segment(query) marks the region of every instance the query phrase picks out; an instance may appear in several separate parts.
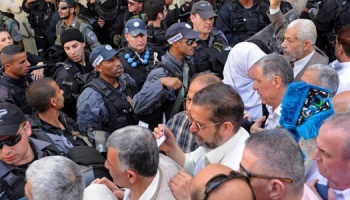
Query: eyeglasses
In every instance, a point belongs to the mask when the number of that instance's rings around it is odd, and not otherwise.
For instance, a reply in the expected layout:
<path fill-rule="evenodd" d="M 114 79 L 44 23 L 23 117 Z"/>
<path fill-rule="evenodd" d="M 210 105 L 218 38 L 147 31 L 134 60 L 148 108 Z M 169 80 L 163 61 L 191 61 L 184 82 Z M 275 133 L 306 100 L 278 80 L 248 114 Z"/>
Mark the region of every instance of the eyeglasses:
<path fill-rule="evenodd" d="M 178 41 L 181 43 L 186 43 L 188 46 L 192 46 L 194 42 L 195 44 L 196 40 L 195 38 L 191 39 L 187 39 L 187 41 L 183 42 Z"/>
<path fill-rule="evenodd" d="M 24 125 L 20 133 L 10 137 L 5 140 L 1 141 L 0 142 L 0 149 L 2 149 L 5 144 L 8 146 L 13 146 L 17 144 L 21 141 L 22 135 L 25 129 L 25 127 Z"/>
<path fill-rule="evenodd" d="M 291 179 L 287 178 L 283 178 L 277 177 L 267 176 L 254 174 L 245 169 L 240 163 L 240 170 L 243 175 L 249 178 L 255 178 L 272 179 L 277 179 L 283 182 L 290 183 L 294 182 Z"/>
<path fill-rule="evenodd" d="M 71 7 L 67 6 L 62 6 L 57 8 L 59 9 L 57 10 L 62 9 L 60 10 L 65 10 Z"/>
<path fill-rule="evenodd" d="M 139 2 L 132 2 L 128 1 L 128 5 L 133 6 L 137 3 Z"/>
<path fill-rule="evenodd" d="M 192 118 L 189 120 L 193 122 L 189 125 L 193 125 L 191 124 L 195 123 L 196 127 L 201 130 L 202 129 L 207 128 L 205 127 L 213 126 L 221 124 L 222 123 L 216 123 L 205 125 L 201 125 Z"/>
<path fill-rule="evenodd" d="M 212 178 L 206 183 L 205 188 L 204 200 L 207 200 L 209 196 L 210 193 L 216 188 L 222 184 L 227 181 L 235 178 L 244 180 L 249 186 L 251 190 L 253 197 L 254 200 L 255 198 L 255 196 L 251 187 L 249 178 L 235 171 L 231 171 L 229 175 L 223 174 L 221 174 L 217 175 Z"/>

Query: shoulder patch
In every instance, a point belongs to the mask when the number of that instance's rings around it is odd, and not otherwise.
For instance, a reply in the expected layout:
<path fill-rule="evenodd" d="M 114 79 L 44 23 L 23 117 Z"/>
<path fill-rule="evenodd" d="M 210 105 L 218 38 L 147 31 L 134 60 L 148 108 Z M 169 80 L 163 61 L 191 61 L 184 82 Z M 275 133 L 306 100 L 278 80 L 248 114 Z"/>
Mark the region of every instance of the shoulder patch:
<path fill-rule="evenodd" d="M 96 39 L 96 36 L 94 32 L 93 31 L 89 31 L 87 34 L 87 37 L 93 41 L 97 40 Z"/>

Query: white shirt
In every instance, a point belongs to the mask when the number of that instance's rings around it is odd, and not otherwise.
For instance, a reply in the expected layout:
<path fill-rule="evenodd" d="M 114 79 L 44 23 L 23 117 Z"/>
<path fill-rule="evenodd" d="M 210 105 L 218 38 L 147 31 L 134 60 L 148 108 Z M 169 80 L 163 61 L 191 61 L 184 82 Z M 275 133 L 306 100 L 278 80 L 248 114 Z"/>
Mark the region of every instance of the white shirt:
<path fill-rule="evenodd" d="M 193 176 L 203 167 L 209 164 L 221 164 L 231 168 L 234 170 L 239 170 L 239 165 L 241 161 L 242 155 L 245 145 L 245 141 L 250 135 L 245 129 L 241 127 L 237 133 L 230 139 L 226 142 L 218 147 L 214 149 L 210 149 L 202 147 L 202 146 L 198 148 L 194 151 L 186 154 L 184 166 L 185 171 L 189 174 Z M 198 168 L 197 165 L 201 165 Z"/>
<path fill-rule="evenodd" d="M 155 177 L 151 183 L 144 192 L 139 199 L 140 200 L 147 200 L 152 199 L 153 196 L 157 189 L 157 188 L 159 181 L 160 176 L 159 173 L 159 168 Z M 125 189 L 124 196 L 123 200 L 128 200 L 130 199 L 131 191 L 130 189 Z"/>
<path fill-rule="evenodd" d="M 340 63 L 338 60 L 336 60 L 330 64 L 332 68 L 334 68 L 337 72 L 339 77 L 340 83 L 339 81 L 339 86 L 337 92 L 337 94 L 341 92 L 348 91 L 350 90 L 350 78 L 349 80 L 350 74 L 350 62 L 344 62 Z"/>
<path fill-rule="evenodd" d="M 273 106 L 266 105 L 267 109 L 269 113 L 269 115 L 266 121 L 265 128 L 266 129 L 272 129 L 280 125 L 279 122 L 281 115 L 282 106 L 281 108 L 281 103 L 273 112 L 272 107 Z"/>
<path fill-rule="evenodd" d="M 313 50 L 312 53 L 311 53 L 305 57 L 301 59 L 294 62 L 293 73 L 294 71 L 294 79 L 297 76 L 300 71 L 304 68 L 307 63 L 311 58 L 315 52 L 315 50 Z"/>

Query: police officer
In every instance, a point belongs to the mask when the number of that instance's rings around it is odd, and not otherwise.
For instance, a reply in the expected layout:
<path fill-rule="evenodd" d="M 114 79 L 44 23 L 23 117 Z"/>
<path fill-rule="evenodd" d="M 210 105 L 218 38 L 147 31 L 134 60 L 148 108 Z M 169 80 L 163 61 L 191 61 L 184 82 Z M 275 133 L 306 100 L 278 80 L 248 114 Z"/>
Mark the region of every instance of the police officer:
<path fill-rule="evenodd" d="M 84 41 L 88 49 L 92 49 L 100 45 L 100 44 L 96 35 L 93 31 L 91 26 L 82 20 L 77 17 L 75 13 L 75 8 L 76 4 L 75 0 L 61 0 L 58 5 L 58 13 L 61 19 L 56 25 L 56 36 L 57 38 L 55 43 L 56 45 L 60 45 L 61 44 L 60 40 L 60 36 L 61 32 L 67 29 L 71 28 L 75 28 L 79 30 L 83 35 Z"/>
<path fill-rule="evenodd" d="M 16 105 L 8 103 L 0 103 L 0 121 L 1 119 L 0 128 L 0 199 L 19 199 L 25 196 L 24 189 L 26 181 L 25 176 L 25 172 L 29 165 L 32 162 L 43 157 L 54 155 L 59 155 L 59 151 L 49 143 L 31 138 L 29 138 L 32 132 L 30 124 L 26 119 L 23 113 Z"/>
<path fill-rule="evenodd" d="M 130 19 L 125 25 L 124 36 L 129 45 L 120 50 L 119 58 L 123 68 L 125 72 L 129 74 L 135 80 L 140 90 L 143 84 L 146 79 L 147 73 L 147 67 L 153 65 L 158 62 L 157 55 L 158 57 L 158 53 L 148 46 L 147 45 L 147 31 L 146 26 L 144 21 L 140 19 Z"/>
<path fill-rule="evenodd" d="M 94 67 L 89 63 L 88 59 L 90 55 L 89 51 L 85 50 L 85 45 L 82 33 L 78 29 L 73 28 L 63 31 L 60 36 L 61 40 L 61 44 L 64 50 L 68 57 L 63 63 L 66 65 L 58 65 L 51 76 L 57 83 L 64 92 L 64 96 L 65 102 L 63 111 L 72 118 L 76 119 L 76 101 L 82 89 L 79 86 L 77 82 L 77 77 L 94 71 Z"/>
<path fill-rule="evenodd" d="M 162 28 L 162 20 L 166 20 L 165 19 L 167 15 L 167 12 L 164 1 L 154 0 L 148 0 L 145 4 L 145 9 L 146 15 L 148 19 L 147 27 L 148 41 L 147 41 L 150 46 L 157 51 L 160 55 L 164 55 L 166 46 L 167 46 L 167 43 L 165 39 L 165 30 L 163 26 Z"/>
<path fill-rule="evenodd" d="M 37 49 L 43 49 L 44 51 L 50 47 L 49 42 L 47 38 L 46 32 L 52 17 L 52 16 L 55 11 L 56 0 L 23 0 L 22 7 L 23 10 L 27 13 L 29 13 L 28 18 L 29 23 L 34 30 L 35 40 L 36 45 Z"/>
<path fill-rule="evenodd" d="M 214 23 L 214 19 L 217 15 L 214 11 L 210 3 L 206 1 L 199 1 L 194 3 L 192 7 L 190 18 L 192 22 L 194 31 L 201 32 L 196 41 L 197 45 L 195 49 L 194 58 L 196 73 L 205 71 L 209 71 L 217 73 L 222 77 L 222 73 L 228 54 L 229 50 L 232 48 L 228 46 L 227 39 L 223 33 L 215 28 L 213 28 Z"/>
<path fill-rule="evenodd" d="M 118 52 L 112 49 L 111 45 L 101 45 L 93 50 L 90 56 L 90 61 L 99 73 L 99 77 L 95 78 L 87 85 L 78 99 L 77 108 L 77 116 L 78 114 L 77 122 L 81 132 L 85 132 L 90 127 L 94 129 L 101 130 L 111 133 L 118 129 L 128 125 L 135 124 L 131 106 L 131 99 L 137 91 L 137 87 L 135 82 L 128 74 L 123 73 L 120 61 L 118 56 Z"/>
<path fill-rule="evenodd" d="M 174 102 L 179 102 L 182 106 L 182 101 L 188 88 L 188 81 L 191 76 L 191 64 L 187 57 L 193 55 L 196 47 L 196 39 L 200 32 L 195 32 L 189 24 L 182 22 L 171 25 L 166 32 L 165 36 L 170 46 L 170 48 L 162 58 L 162 62 L 160 63 L 158 68 L 153 69 L 148 75 L 146 80 L 140 92 L 135 95 L 133 99 L 133 104 L 134 112 L 139 116 L 141 121 L 146 122 L 151 130 L 160 123 L 162 122 L 162 114 L 164 111 L 166 118 L 178 112 L 177 106 L 180 106 Z"/>
<path fill-rule="evenodd" d="M 10 34 L 14 43 L 22 47 L 24 47 L 22 35 L 21 35 L 19 27 L 19 23 L 14 19 L 14 15 L 11 13 L 0 11 L 0 28 L 3 27 L 7 28 L 6 29 Z"/>
<path fill-rule="evenodd" d="M 317 35 L 316 46 L 320 48 L 321 50 L 325 51 L 327 55 L 330 59 L 331 62 L 336 59 L 334 55 L 334 48 L 336 36 L 337 33 L 341 27 L 347 24 L 350 24 L 350 0 L 324 0 L 320 6 L 319 11 L 316 17 L 313 21 L 316 26 L 317 31 Z"/>
<path fill-rule="evenodd" d="M 262 0 L 233 0 L 224 4 L 220 9 L 218 13 L 218 18 L 216 23 L 216 27 L 224 33 L 230 45 L 234 46 L 234 45 L 238 43 L 246 40 L 253 35 L 268 25 L 270 21 L 266 14 L 269 8 L 269 2 Z M 289 2 L 282 2 L 280 7 L 283 14 L 292 8 Z"/>
<path fill-rule="evenodd" d="M 29 68 L 30 64 L 27 60 L 27 55 L 23 48 L 16 45 L 8 45 L 2 49 L 0 56 L 1 63 L 2 63 L 4 68 L 4 72 L 0 79 L 0 102 L 6 102 L 11 103 L 16 105 L 26 114 L 32 114 L 33 110 L 28 104 L 25 97 L 25 91 L 28 85 L 32 80 L 29 74 Z"/>

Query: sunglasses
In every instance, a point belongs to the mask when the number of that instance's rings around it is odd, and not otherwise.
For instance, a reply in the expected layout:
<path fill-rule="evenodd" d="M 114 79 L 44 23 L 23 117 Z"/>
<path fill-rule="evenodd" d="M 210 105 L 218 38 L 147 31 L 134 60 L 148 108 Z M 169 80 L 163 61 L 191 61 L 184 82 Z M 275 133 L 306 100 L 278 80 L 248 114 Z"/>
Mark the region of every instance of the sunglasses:
<path fill-rule="evenodd" d="M 287 178 L 274 177 L 270 176 L 266 176 L 262 175 L 254 174 L 247 170 L 240 164 L 240 170 L 243 175 L 249 178 L 255 178 L 272 179 L 276 179 L 281 181 L 283 182 L 290 183 L 294 182 L 291 179 Z"/>
<path fill-rule="evenodd" d="M 192 39 L 187 39 L 187 41 L 183 42 L 179 42 L 181 43 L 185 43 L 189 46 L 192 46 L 195 41 L 196 43 L 196 39 L 194 38 Z"/>
<path fill-rule="evenodd" d="M 252 187 L 251 187 L 249 178 L 235 171 L 231 171 L 229 175 L 223 174 L 221 174 L 217 175 L 212 178 L 206 183 L 205 188 L 204 200 L 207 200 L 209 196 L 210 193 L 219 186 L 227 181 L 228 181 L 235 178 L 244 180 L 249 186 L 251 190 L 253 195 L 253 199 L 255 199 L 255 195 L 254 195 Z"/>
<path fill-rule="evenodd" d="M 65 10 L 71 7 L 67 6 L 62 6 L 57 8 L 59 9 L 57 10 L 62 9 L 60 10 Z"/>
<path fill-rule="evenodd" d="M 22 135 L 25 129 L 25 127 L 24 125 L 20 133 L 10 137 L 2 141 L 0 141 L 0 149 L 2 149 L 5 144 L 8 146 L 13 146 L 17 144 L 21 141 Z"/>

